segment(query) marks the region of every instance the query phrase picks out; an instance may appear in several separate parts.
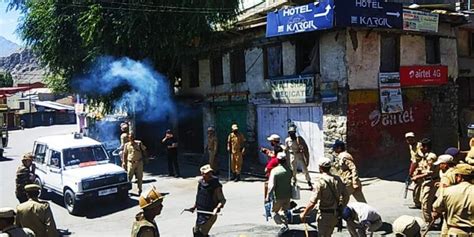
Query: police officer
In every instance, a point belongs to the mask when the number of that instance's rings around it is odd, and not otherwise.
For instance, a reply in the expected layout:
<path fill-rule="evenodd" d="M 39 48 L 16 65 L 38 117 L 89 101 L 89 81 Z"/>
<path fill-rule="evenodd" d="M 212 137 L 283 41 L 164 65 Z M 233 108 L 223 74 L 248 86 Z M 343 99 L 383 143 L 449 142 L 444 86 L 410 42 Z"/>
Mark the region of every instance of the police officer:
<path fill-rule="evenodd" d="M 308 147 L 304 139 L 296 134 L 296 126 L 289 126 L 288 133 L 289 136 L 285 139 L 285 143 L 286 149 L 289 153 L 289 155 L 293 178 L 293 183 L 296 183 L 297 179 L 296 180 L 297 170 L 298 164 L 301 164 L 302 169 L 309 187 L 311 189 L 313 188 L 307 166 L 308 166 L 309 162 L 309 154 Z"/>
<path fill-rule="evenodd" d="M 208 134 L 207 139 L 207 149 L 209 156 L 209 165 L 210 163 L 212 169 L 215 170 L 216 175 L 218 175 L 219 167 L 217 156 L 218 140 L 216 135 L 215 130 L 213 127 L 209 127 L 207 131 Z"/>
<path fill-rule="evenodd" d="M 197 215 L 196 224 L 193 229 L 193 233 L 194 237 L 207 237 L 210 230 L 217 219 L 217 215 L 224 206 L 226 202 L 222 189 L 222 185 L 219 181 L 217 177 L 213 175 L 213 170 L 209 164 L 208 164 L 201 167 L 200 170 L 202 178 L 198 181 L 198 185 L 195 204 L 188 211 L 194 212 L 197 208 Z M 199 212 L 201 211 L 208 212 L 206 213 Z"/>
<path fill-rule="evenodd" d="M 437 156 L 431 150 L 432 144 L 430 138 L 424 138 L 421 142 L 421 148 L 420 148 L 422 160 L 419 163 L 420 174 L 413 176 L 412 180 L 416 182 L 422 181 L 421 186 L 421 192 L 420 197 L 422 214 L 423 218 L 426 223 L 430 223 L 432 219 L 431 215 L 432 205 L 434 201 L 436 190 L 435 184 L 439 178 L 439 172 L 434 164 L 437 160 Z"/>
<path fill-rule="evenodd" d="M 448 227 L 447 234 L 449 236 L 474 236 L 474 219 L 473 215 L 474 211 L 474 185 L 472 182 L 474 179 L 474 171 L 473 167 L 467 164 L 458 164 L 453 172 L 455 173 L 457 184 L 446 188 L 440 197 L 439 196 L 433 205 L 433 209 L 432 216 L 434 220 L 440 217 L 442 213 L 445 213 L 447 226 Z"/>
<path fill-rule="evenodd" d="M 16 174 L 16 189 L 15 193 L 17 198 L 20 203 L 27 202 L 28 198 L 24 189 L 25 185 L 34 183 L 35 178 L 34 170 L 35 172 L 35 166 L 32 162 L 33 158 L 34 158 L 32 154 L 30 153 L 26 153 L 22 158 L 22 163 L 18 168 Z"/>
<path fill-rule="evenodd" d="M 453 156 L 446 154 L 442 155 L 440 155 L 437 160 L 434 164 L 439 166 L 439 170 L 440 182 L 436 183 L 435 182 L 435 187 L 437 187 L 438 188 L 436 196 L 438 197 L 442 195 L 446 188 L 455 184 L 456 182 L 454 171 L 455 170 L 454 166 L 454 160 Z M 444 216 L 442 224 L 441 233 L 442 236 L 448 235 L 447 234 L 448 229 L 447 225 L 445 215 Z"/>
<path fill-rule="evenodd" d="M 38 197 L 40 193 L 40 187 L 36 184 L 29 184 L 25 186 L 25 190 L 29 199 L 27 202 L 19 204 L 17 207 L 16 225 L 20 227 L 25 227 L 30 229 L 39 237 L 55 237 L 59 236 L 58 230 L 56 229 L 56 225 L 50 206 L 48 202 L 39 200 Z"/>
<path fill-rule="evenodd" d="M 231 156 L 231 161 L 232 179 L 237 182 L 241 179 L 240 175 L 242 167 L 243 159 L 243 155 L 245 152 L 245 144 L 246 140 L 242 133 L 241 134 L 238 130 L 238 125 L 234 123 L 231 127 L 232 131 L 229 135 L 228 137 L 227 146 L 227 150 L 230 152 Z"/>
<path fill-rule="evenodd" d="M 277 166 L 271 170 L 268 185 L 268 190 L 265 197 L 265 202 L 269 202 L 272 195 L 273 199 L 272 211 L 274 214 L 273 218 L 276 224 L 281 225 L 281 229 L 278 233 L 278 236 L 282 236 L 289 231 L 288 226 L 288 221 L 286 215 L 290 208 L 290 202 L 292 193 L 291 186 L 292 170 L 287 166 L 286 155 L 284 152 L 277 153 L 278 166 Z"/>
<path fill-rule="evenodd" d="M 152 189 L 140 196 L 139 201 L 139 205 L 142 211 L 137 214 L 132 228 L 131 237 L 158 237 L 160 236 L 158 227 L 154 219 L 156 216 L 160 215 L 163 207 L 162 203 L 163 203 L 164 194 L 158 192 L 158 190 L 153 186 Z"/>
<path fill-rule="evenodd" d="M 421 237 L 421 231 L 426 225 L 426 223 L 421 219 L 422 218 L 405 215 L 399 217 L 394 221 L 392 225 L 392 229 L 396 237 Z"/>
<path fill-rule="evenodd" d="M 315 184 L 312 195 L 308 204 L 304 210 L 300 215 L 301 221 L 305 222 L 307 214 L 319 203 L 319 208 L 317 220 L 318 232 L 318 236 L 323 237 L 328 237 L 332 235 L 335 226 L 337 225 L 339 216 L 339 209 L 347 205 L 349 199 L 349 195 L 340 177 L 333 175 L 330 172 L 332 162 L 327 158 L 321 158 L 319 162 L 319 168 L 321 175 L 319 179 Z"/>
<path fill-rule="evenodd" d="M 15 217 L 15 212 L 13 208 L 5 207 L 4 208 L 0 208 L 0 237 L 35 237 L 35 235 L 33 231 L 27 228 L 21 228 L 17 227 L 14 225 Z"/>
<path fill-rule="evenodd" d="M 340 176 L 345 184 L 348 193 L 354 197 L 358 202 L 362 202 L 366 203 L 365 197 L 362 191 L 362 185 L 358 175 L 358 172 L 354 162 L 354 159 L 351 154 L 347 152 L 345 147 L 345 143 L 337 139 L 333 145 L 333 149 L 337 156 L 340 169 Z"/>
<path fill-rule="evenodd" d="M 128 136 L 129 140 L 125 145 L 123 149 L 123 153 L 124 161 L 122 162 L 125 170 L 127 170 L 129 180 L 132 181 L 134 175 L 137 179 L 138 193 L 139 196 L 142 192 L 143 174 L 143 167 L 146 157 L 146 148 L 141 141 L 135 139 L 134 133 L 130 132 Z"/>
<path fill-rule="evenodd" d="M 405 134 L 405 138 L 409 148 L 410 156 L 410 162 L 409 175 L 411 179 L 413 176 L 419 174 L 416 172 L 419 164 L 422 158 L 419 154 L 420 154 L 421 143 L 416 141 L 415 137 L 415 133 L 411 132 L 409 132 Z M 414 182 L 414 186 L 412 194 L 414 205 L 412 209 L 416 208 L 420 209 L 421 207 L 420 197 L 422 180 L 418 180 Z"/>

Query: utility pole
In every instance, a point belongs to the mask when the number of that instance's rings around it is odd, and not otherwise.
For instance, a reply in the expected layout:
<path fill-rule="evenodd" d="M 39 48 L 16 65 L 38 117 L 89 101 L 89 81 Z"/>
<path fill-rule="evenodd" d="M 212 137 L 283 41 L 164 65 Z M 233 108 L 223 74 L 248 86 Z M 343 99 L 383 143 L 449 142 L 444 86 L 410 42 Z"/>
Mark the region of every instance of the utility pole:
<path fill-rule="evenodd" d="M 34 127 L 33 126 L 33 118 L 31 106 L 32 106 L 31 101 L 31 76 L 29 79 L 29 88 L 28 92 L 29 90 L 28 97 L 29 103 L 29 107 L 30 123 L 30 128 Z"/>

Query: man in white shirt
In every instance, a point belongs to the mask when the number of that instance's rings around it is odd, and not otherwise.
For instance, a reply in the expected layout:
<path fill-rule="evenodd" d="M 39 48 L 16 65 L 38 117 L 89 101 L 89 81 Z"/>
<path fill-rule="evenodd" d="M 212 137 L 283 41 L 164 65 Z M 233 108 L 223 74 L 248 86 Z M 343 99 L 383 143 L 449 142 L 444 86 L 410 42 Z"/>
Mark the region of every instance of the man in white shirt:
<path fill-rule="evenodd" d="M 379 229 L 382 225 L 382 220 L 380 216 L 374 208 L 365 203 L 359 202 L 351 202 L 344 208 L 342 217 L 347 223 L 347 228 L 351 235 L 351 237 L 367 237 L 366 231 L 373 232 Z"/>

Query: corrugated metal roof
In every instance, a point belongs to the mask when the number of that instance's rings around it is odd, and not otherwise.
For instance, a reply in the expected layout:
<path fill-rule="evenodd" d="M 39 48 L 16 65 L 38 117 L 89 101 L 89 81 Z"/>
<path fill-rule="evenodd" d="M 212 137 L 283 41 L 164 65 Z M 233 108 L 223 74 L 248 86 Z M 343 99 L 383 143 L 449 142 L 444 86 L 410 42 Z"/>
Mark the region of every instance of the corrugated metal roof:
<path fill-rule="evenodd" d="M 74 111 L 74 107 L 72 106 L 64 105 L 56 102 L 50 101 L 37 101 L 32 103 L 38 106 L 42 106 L 44 107 L 53 109 L 58 110 L 69 110 Z"/>

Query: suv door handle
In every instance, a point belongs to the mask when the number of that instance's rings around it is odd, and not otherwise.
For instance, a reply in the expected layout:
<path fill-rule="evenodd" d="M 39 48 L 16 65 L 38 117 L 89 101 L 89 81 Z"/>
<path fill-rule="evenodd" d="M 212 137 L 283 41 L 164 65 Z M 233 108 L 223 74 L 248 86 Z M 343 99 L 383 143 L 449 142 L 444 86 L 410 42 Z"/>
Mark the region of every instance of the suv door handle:
<path fill-rule="evenodd" d="M 50 168 L 49 171 L 55 173 L 60 173 L 60 171 L 53 169 Z"/>

